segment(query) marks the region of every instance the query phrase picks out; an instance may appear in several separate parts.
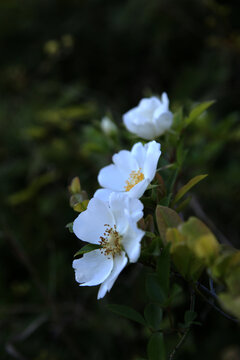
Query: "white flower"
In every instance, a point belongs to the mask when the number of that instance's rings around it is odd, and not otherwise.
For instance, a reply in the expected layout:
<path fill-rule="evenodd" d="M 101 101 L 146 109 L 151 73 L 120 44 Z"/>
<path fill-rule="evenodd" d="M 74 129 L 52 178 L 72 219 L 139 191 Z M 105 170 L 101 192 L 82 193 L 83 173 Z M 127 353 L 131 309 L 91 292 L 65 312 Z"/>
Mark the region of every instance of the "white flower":
<path fill-rule="evenodd" d="M 113 164 L 107 166 L 101 169 L 98 176 L 99 183 L 104 189 L 98 189 L 94 196 L 107 202 L 109 196 L 113 191 L 118 192 L 123 192 L 127 193 L 129 197 L 136 198 L 140 198 L 143 194 L 154 177 L 156 172 L 158 161 L 161 153 L 160 148 L 160 144 L 154 141 L 152 141 L 144 145 L 141 142 L 137 143 L 133 146 L 131 151 L 123 150 L 112 156 Z"/>
<path fill-rule="evenodd" d="M 102 118 L 100 125 L 103 132 L 105 134 L 109 136 L 117 133 L 117 128 L 116 124 L 108 117 L 106 116 Z"/>
<path fill-rule="evenodd" d="M 150 140 L 155 138 L 161 135 L 166 132 L 170 128 L 172 124 L 173 114 L 169 110 L 169 100 L 167 94 L 163 92 L 161 100 L 156 97 L 146 98 L 142 99 L 137 107 L 133 108 L 123 115 L 123 120 L 125 125 L 130 132 L 144 139 Z"/>
<path fill-rule="evenodd" d="M 76 280 L 82 286 L 92 286 L 101 284 L 98 294 L 98 299 L 102 298 L 112 287 L 119 274 L 127 264 L 128 258 L 130 262 L 136 262 L 139 258 L 141 246 L 140 243 L 143 236 L 144 232 L 137 227 L 137 222 L 143 215 L 143 205 L 139 200 L 130 198 L 124 194 L 112 193 L 109 198 L 108 203 L 96 198 L 90 200 L 87 210 L 81 213 L 75 220 L 73 224 L 73 230 L 76 236 L 82 240 L 94 244 L 100 245 L 103 247 L 84 254 L 82 258 L 73 261 L 73 265 Z"/>

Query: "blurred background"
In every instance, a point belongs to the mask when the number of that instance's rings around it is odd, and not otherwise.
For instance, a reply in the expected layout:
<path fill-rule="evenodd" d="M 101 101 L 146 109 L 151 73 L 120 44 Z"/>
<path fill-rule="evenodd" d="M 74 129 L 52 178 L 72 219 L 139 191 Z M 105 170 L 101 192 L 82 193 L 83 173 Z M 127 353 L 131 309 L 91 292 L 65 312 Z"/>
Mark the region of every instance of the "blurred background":
<path fill-rule="evenodd" d="M 195 102 L 215 99 L 216 103 L 201 120 L 192 125 L 187 140 L 189 151 L 182 179 L 187 181 L 194 175 L 208 173 L 208 178 L 195 189 L 198 207 L 208 221 L 214 223 L 219 237 L 226 238 L 239 248 L 240 154 L 239 94 L 240 84 L 240 30 L 239 25 L 240 1 L 190 0 L 34 0 L 0 0 L 0 252 L 1 256 L 0 287 L 0 359 L 69 360 L 73 359 L 100 360 L 126 359 L 133 360 L 146 357 L 145 350 L 148 335 L 135 324 L 111 314 L 106 308 L 107 303 L 121 303 L 143 309 L 145 294 L 141 279 L 145 271 L 140 265 L 131 266 L 123 272 L 109 295 L 101 301 L 96 301 L 97 288 L 78 288 L 71 265 L 74 253 L 80 248 L 80 241 L 64 227 L 78 215 L 69 206 L 68 184 L 75 175 L 80 177 L 82 186 L 91 196 L 97 186 L 97 173 L 102 166 L 108 164 L 114 151 L 118 150 L 112 139 L 103 133 L 99 124 L 102 117 L 108 113 L 120 124 L 122 114 L 137 104 L 142 97 L 167 91 L 172 112 L 182 106 L 185 112 Z M 177 357 L 181 360 L 201 359 L 240 360 L 239 327 L 222 317 L 199 300 L 197 304 L 203 326 L 194 328 Z M 183 296 L 176 310 L 180 317 L 189 300 Z M 168 345 L 170 349 L 176 339 L 170 337 Z"/>

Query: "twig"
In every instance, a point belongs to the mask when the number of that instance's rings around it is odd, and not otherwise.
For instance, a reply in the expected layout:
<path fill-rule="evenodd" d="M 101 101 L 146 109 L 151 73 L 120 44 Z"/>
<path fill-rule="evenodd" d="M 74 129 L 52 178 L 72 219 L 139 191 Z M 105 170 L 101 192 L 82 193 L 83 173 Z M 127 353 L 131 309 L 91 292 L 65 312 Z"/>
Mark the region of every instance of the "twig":
<path fill-rule="evenodd" d="M 171 353 L 169 357 L 169 360 L 172 360 L 174 357 L 179 348 L 181 347 L 185 340 L 190 330 L 190 325 L 189 327 L 185 329 L 183 334 L 179 341 L 176 345 L 172 352 Z M 194 311 L 195 305 L 195 293 L 193 289 L 191 287 L 191 294 L 190 307 L 190 311 Z"/>
<path fill-rule="evenodd" d="M 211 306 L 223 316 L 229 320 L 230 320 L 236 323 L 239 323 L 239 320 L 229 315 L 222 310 L 211 301 L 206 298 L 201 292 L 200 290 L 196 288 L 196 292 L 202 297 L 205 302 L 206 302 Z M 214 296 L 210 291 L 209 293 L 213 296 Z"/>

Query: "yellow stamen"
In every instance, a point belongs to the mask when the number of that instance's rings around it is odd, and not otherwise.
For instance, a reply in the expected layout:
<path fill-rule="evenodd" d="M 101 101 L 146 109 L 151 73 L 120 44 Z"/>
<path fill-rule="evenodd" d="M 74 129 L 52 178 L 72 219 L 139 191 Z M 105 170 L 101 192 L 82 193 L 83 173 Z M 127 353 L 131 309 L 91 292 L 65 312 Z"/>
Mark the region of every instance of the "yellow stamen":
<path fill-rule="evenodd" d="M 126 181 L 126 186 L 124 187 L 125 191 L 129 191 L 130 190 L 137 184 L 144 179 L 144 175 L 141 170 L 141 168 L 140 167 L 138 171 L 135 171 L 135 170 L 130 173 L 129 180 Z"/>
<path fill-rule="evenodd" d="M 109 224 L 105 224 L 106 229 L 103 235 L 105 236 L 100 236 L 100 244 L 102 247 L 101 251 L 102 251 L 106 256 L 110 254 L 114 257 L 116 255 L 120 254 L 122 250 L 121 242 L 121 238 L 122 238 L 119 234 L 116 229 L 116 224 L 112 229 Z"/>

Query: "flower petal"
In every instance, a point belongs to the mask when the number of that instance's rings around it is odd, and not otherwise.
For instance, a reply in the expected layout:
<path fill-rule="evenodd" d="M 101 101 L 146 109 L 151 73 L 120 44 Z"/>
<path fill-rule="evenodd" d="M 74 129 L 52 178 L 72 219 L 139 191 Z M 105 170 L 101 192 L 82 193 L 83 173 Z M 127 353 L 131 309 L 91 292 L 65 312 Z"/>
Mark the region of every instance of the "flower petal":
<path fill-rule="evenodd" d="M 126 181 L 128 177 L 128 175 L 123 174 L 117 166 L 113 164 L 111 164 L 101 169 L 98 176 L 98 181 L 101 186 L 110 189 L 114 191 L 123 191 L 126 184 Z"/>
<path fill-rule="evenodd" d="M 126 193 L 113 193 L 109 196 L 109 205 L 115 219 L 116 226 L 118 231 L 120 235 L 124 234 L 129 225 L 129 221 L 137 222 L 139 220 L 143 217 L 143 205 L 140 200 L 134 198 L 130 198 Z"/>
<path fill-rule="evenodd" d="M 75 275 L 76 281 L 80 283 L 81 286 L 93 286 L 98 285 L 104 281 L 108 277 L 111 272 L 113 268 L 113 260 L 112 256 L 107 256 L 101 253 L 99 249 L 86 253 L 85 253 L 82 258 L 73 261 L 73 267 L 75 271 Z"/>
<path fill-rule="evenodd" d="M 173 120 L 173 116 L 171 112 L 169 111 L 167 111 L 162 113 L 152 121 L 154 121 L 155 129 L 156 127 L 156 132 L 158 135 L 159 136 L 166 132 L 171 127 Z"/>
<path fill-rule="evenodd" d="M 97 198 L 105 202 L 108 202 L 109 200 L 109 198 L 110 194 L 114 191 L 107 189 L 98 189 L 94 194 L 94 198 Z"/>
<path fill-rule="evenodd" d="M 151 122 L 146 122 L 142 124 L 137 123 L 128 117 L 123 117 L 123 120 L 126 127 L 129 131 L 144 139 L 148 140 L 152 140 L 153 139 L 157 136 L 155 127 L 153 123 Z"/>
<path fill-rule="evenodd" d="M 131 152 L 133 156 L 134 156 L 138 163 L 138 165 L 142 170 L 143 168 L 146 156 L 146 149 L 144 145 L 140 142 L 137 143 L 133 145 Z"/>
<path fill-rule="evenodd" d="M 124 251 L 120 255 L 115 257 L 114 259 L 112 272 L 111 273 L 101 285 L 98 293 L 98 297 L 96 298 L 100 299 L 104 297 L 106 293 L 110 291 L 112 287 L 118 276 L 125 266 L 126 266 L 127 262 L 127 258 Z"/>
<path fill-rule="evenodd" d="M 137 198 L 137 199 L 141 197 L 144 193 L 148 186 L 150 182 L 148 179 L 144 179 L 131 188 L 127 193 L 131 198 Z"/>
<path fill-rule="evenodd" d="M 118 154 L 113 155 L 113 161 L 116 166 L 123 172 L 125 173 L 127 178 L 132 171 L 138 170 L 139 167 L 137 162 L 135 158 L 130 151 L 124 150 L 122 150 L 117 153 Z"/>
<path fill-rule="evenodd" d="M 150 183 L 153 179 L 155 175 L 159 158 L 161 154 L 160 148 L 160 144 L 155 141 L 152 141 L 145 145 L 147 150 L 146 152 L 146 156 L 144 166 L 143 171 L 145 178 L 149 179 L 149 181 Z"/>
<path fill-rule="evenodd" d="M 145 232 L 141 230 L 133 223 L 131 223 L 128 228 L 124 235 L 122 240 L 122 244 L 129 258 L 130 262 L 136 262 L 138 259 L 140 255 L 141 250 L 141 246 L 140 243 Z"/>
<path fill-rule="evenodd" d="M 94 244 L 98 244 L 100 240 L 100 235 L 101 237 L 105 230 L 104 224 L 108 224 L 113 227 L 114 223 L 114 219 L 109 208 L 108 204 L 102 201 L 97 198 L 92 198 L 89 203 L 87 210 L 79 214 L 79 215 L 75 220 L 73 224 L 73 231 L 78 238 L 84 241 Z"/>

